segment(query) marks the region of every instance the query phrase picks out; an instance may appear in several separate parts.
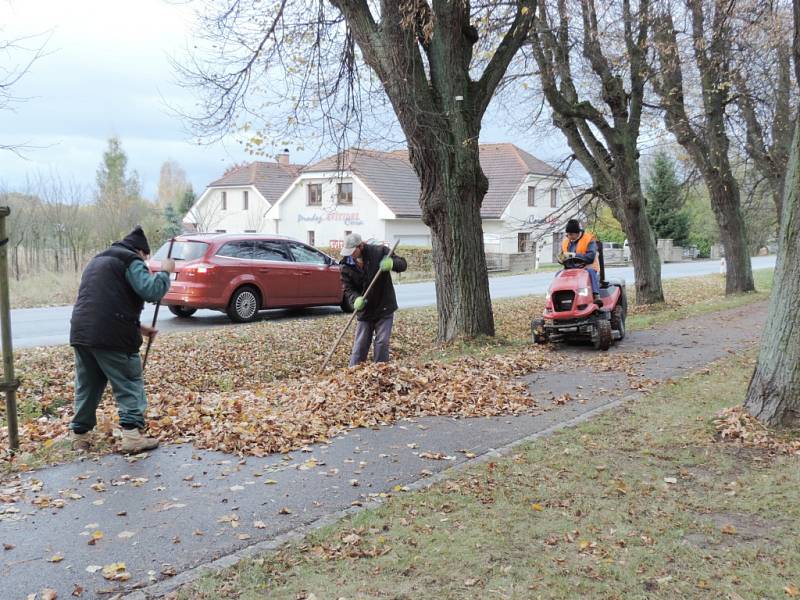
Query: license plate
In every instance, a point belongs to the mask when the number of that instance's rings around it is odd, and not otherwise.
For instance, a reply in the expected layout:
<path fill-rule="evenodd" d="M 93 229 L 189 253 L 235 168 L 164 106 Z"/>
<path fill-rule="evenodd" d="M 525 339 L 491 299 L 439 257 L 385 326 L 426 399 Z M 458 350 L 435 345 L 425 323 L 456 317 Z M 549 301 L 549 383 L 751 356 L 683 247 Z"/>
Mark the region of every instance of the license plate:
<path fill-rule="evenodd" d="M 171 272 L 170 275 L 170 280 L 175 281 L 177 278 L 177 273 L 175 272 Z"/>

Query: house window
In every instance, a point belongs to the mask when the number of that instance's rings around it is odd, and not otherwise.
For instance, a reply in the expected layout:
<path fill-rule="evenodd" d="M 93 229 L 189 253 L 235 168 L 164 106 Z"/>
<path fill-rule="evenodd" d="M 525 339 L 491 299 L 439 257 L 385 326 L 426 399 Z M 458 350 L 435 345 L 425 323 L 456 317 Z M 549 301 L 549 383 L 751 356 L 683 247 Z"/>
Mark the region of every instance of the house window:
<path fill-rule="evenodd" d="M 315 246 L 315 231 L 311 230 L 307 231 L 307 241 L 308 245 L 313 246 Z"/>
<path fill-rule="evenodd" d="M 526 252 L 530 250 L 530 238 L 531 234 L 529 231 L 525 233 L 518 233 L 518 252 L 522 253 Z"/>
<path fill-rule="evenodd" d="M 243 210 L 248 210 L 249 206 L 249 192 L 247 191 L 243 191 Z"/>
<path fill-rule="evenodd" d="M 321 206 L 322 202 L 322 184 L 309 184 L 307 187 L 307 206 Z"/>
<path fill-rule="evenodd" d="M 221 210 L 226 210 L 227 208 L 227 194 L 225 191 L 221 192 Z"/>
<path fill-rule="evenodd" d="M 352 183 L 338 183 L 337 186 L 337 203 L 341 205 L 353 205 L 352 187 Z"/>
<path fill-rule="evenodd" d="M 554 208 L 557 207 L 557 189 L 553 188 L 550 191 L 550 206 Z"/>
<path fill-rule="evenodd" d="M 528 207 L 534 207 L 535 205 L 535 190 L 536 190 L 535 186 L 529 186 L 528 189 L 527 203 Z"/>

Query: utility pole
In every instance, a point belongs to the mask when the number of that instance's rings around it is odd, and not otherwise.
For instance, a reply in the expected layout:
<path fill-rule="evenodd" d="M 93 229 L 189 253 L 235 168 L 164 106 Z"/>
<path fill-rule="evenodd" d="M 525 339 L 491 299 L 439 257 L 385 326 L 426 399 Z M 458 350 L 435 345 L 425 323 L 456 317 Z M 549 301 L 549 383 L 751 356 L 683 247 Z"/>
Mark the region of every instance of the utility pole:
<path fill-rule="evenodd" d="M 14 378 L 14 370 L 12 340 L 10 322 L 10 307 L 7 250 L 8 239 L 6 229 L 6 219 L 10 214 L 10 208 L 0 206 L 0 326 L 2 336 L 3 379 L 0 383 L 0 390 L 5 391 L 6 409 L 6 417 L 8 429 L 9 445 L 12 452 L 18 450 L 19 446 L 16 393 L 20 381 Z"/>

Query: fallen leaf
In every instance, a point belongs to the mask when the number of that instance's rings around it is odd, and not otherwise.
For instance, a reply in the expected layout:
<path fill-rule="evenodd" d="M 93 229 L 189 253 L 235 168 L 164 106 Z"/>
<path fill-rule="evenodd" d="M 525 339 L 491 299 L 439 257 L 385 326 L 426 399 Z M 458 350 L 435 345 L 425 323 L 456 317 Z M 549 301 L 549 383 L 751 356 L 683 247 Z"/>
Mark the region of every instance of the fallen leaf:
<path fill-rule="evenodd" d="M 58 595 L 54 589 L 49 588 L 45 588 L 40 592 L 41 596 L 41 600 L 56 600 Z"/>
<path fill-rule="evenodd" d="M 664 477 L 664 482 L 668 484 L 677 484 L 677 478 L 673 477 Z"/>
<path fill-rule="evenodd" d="M 792 584 L 789 585 L 784 588 L 784 593 L 790 597 L 797 597 L 800 593 L 800 589 L 796 586 Z"/>
<path fill-rule="evenodd" d="M 256 522 L 255 520 L 253 526 L 258 529 L 264 529 L 266 528 L 266 524 L 262 521 L 258 520 Z"/>
<path fill-rule="evenodd" d="M 721 532 L 725 534 L 732 535 L 736 534 L 736 529 L 734 525 L 729 523 L 728 523 L 721 528 Z"/>
<path fill-rule="evenodd" d="M 55 563 L 56 563 L 60 562 L 64 560 L 64 556 L 60 553 L 58 553 L 51 556 L 48 560 L 48 562 Z"/>

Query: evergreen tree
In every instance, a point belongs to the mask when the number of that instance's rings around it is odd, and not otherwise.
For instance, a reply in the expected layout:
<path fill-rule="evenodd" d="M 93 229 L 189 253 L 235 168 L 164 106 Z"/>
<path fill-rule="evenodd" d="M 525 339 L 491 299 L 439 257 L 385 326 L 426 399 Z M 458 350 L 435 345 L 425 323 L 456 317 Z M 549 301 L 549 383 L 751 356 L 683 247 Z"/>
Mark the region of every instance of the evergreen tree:
<path fill-rule="evenodd" d="M 646 190 L 646 207 L 648 219 L 657 237 L 662 238 L 672 239 L 676 245 L 683 245 L 687 242 L 689 235 L 689 223 L 688 216 L 682 206 L 680 190 L 674 161 L 667 153 L 661 152 L 656 155 L 652 171 L 648 179 Z"/>
<path fill-rule="evenodd" d="M 165 223 L 165 227 L 163 233 L 165 238 L 169 239 L 178 235 L 182 232 L 182 228 L 181 224 L 182 216 L 174 209 L 172 205 L 167 205 L 164 210 L 163 214 Z"/>
<path fill-rule="evenodd" d="M 120 140 L 115 136 L 109 139 L 107 148 L 103 155 L 103 159 L 96 172 L 96 204 L 98 211 L 96 222 L 98 242 L 105 244 L 120 239 L 136 225 L 141 224 L 151 213 L 150 207 L 141 199 L 141 186 L 138 175 L 135 171 L 127 173 L 128 158 L 122 147 Z"/>
<path fill-rule="evenodd" d="M 185 217 L 196 201 L 196 195 L 190 183 L 179 199 L 178 204 L 176 209 L 179 216 L 181 218 Z"/>

